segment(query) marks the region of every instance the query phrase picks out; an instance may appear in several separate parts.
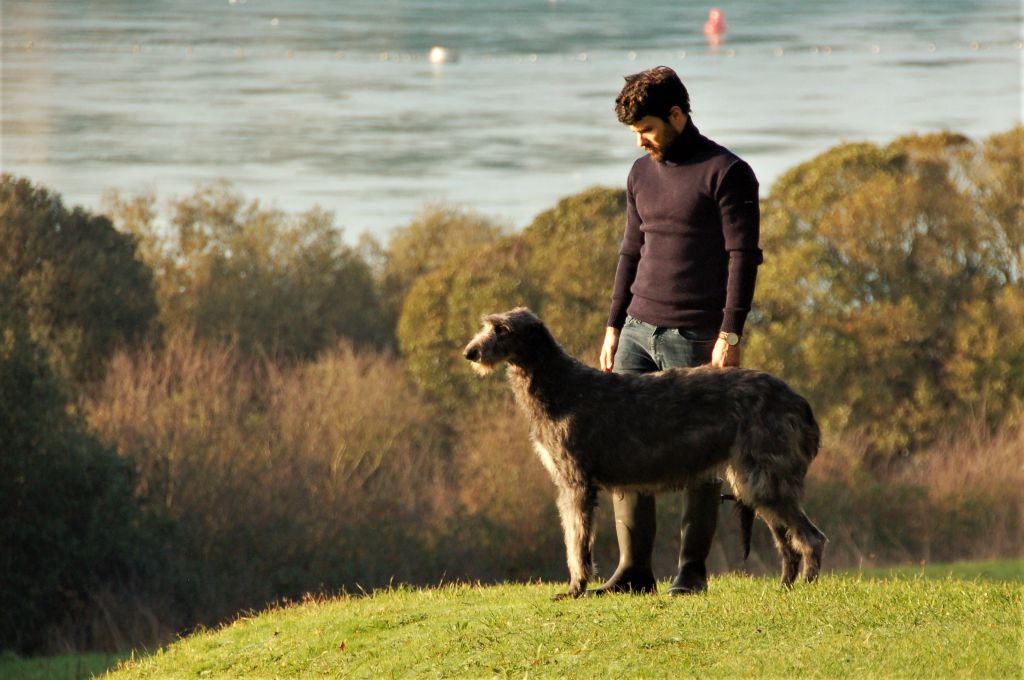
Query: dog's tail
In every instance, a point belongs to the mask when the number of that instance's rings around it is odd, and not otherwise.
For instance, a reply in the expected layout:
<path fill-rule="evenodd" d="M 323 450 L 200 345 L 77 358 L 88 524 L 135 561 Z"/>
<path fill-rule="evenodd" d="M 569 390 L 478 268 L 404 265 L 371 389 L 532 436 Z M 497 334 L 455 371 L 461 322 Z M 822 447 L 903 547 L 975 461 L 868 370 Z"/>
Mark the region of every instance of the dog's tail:
<path fill-rule="evenodd" d="M 753 521 L 754 523 L 755 512 L 753 508 L 744 504 L 738 500 L 736 502 L 736 511 L 739 515 L 741 528 L 741 533 L 743 548 L 743 557 L 745 561 L 748 558 L 751 547 L 751 540 Z"/>
<path fill-rule="evenodd" d="M 741 536 L 744 553 L 744 561 L 748 558 L 751 546 L 751 540 L 752 530 L 755 514 L 755 510 L 751 507 L 744 504 L 735 494 L 722 494 L 722 500 L 731 500 L 735 502 L 735 511 L 740 518 L 741 530 Z"/>

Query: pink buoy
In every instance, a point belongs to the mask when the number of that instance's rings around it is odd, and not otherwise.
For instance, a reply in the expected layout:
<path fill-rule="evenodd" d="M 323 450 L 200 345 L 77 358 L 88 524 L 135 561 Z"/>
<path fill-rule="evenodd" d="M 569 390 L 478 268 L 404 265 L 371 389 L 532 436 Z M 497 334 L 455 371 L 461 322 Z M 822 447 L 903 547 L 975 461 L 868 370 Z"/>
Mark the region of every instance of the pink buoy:
<path fill-rule="evenodd" d="M 704 34 L 709 37 L 716 36 L 720 36 L 726 33 L 726 26 L 724 14 L 720 9 L 716 8 L 710 9 L 708 19 L 704 25 Z"/>

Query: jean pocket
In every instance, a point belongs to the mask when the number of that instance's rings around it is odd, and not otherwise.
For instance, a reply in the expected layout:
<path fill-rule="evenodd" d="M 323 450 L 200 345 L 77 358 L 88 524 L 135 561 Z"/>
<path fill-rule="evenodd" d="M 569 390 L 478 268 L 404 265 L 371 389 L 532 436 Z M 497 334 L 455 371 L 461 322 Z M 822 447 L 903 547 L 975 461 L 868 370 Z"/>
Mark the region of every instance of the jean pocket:
<path fill-rule="evenodd" d="M 712 343 L 716 341 L 718 336 L 718 329 L 677 329 L 679 335 L 693 343 Z"/>
<path fill-rule="evenodd" d="M 635 327 L 640 325 L 641 323 L 640 321 L 629 315 L 627 315 L 624 324 L 625 327 Z"/>

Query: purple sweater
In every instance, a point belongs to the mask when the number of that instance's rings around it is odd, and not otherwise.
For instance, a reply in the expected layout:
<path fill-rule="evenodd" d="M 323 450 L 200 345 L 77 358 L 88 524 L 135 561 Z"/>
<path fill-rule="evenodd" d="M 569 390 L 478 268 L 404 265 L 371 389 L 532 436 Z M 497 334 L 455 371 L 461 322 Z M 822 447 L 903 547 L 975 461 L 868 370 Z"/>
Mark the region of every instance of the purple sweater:
<path fill-rule="evenodd" d="M 684 129 L 666 152 L 664 162 L 655 162 L 648 154 L 635 161 L 627 181 L 627 218 L 613 290 L 608 325 L 621 329 L 627 315 L 657 326 L 693 329 L 714 329 L 741 334 L 752 301 L 757 268 L 760 263 L 758 181 L 749 165 L 725 148 L 703 136 L 690 119 Z"/>

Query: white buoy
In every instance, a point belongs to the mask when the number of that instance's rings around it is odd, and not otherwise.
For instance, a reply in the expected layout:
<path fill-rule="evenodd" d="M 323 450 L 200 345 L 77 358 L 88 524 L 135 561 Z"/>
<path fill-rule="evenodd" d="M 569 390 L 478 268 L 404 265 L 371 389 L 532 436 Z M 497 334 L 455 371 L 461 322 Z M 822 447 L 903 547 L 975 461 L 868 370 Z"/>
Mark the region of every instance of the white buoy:
<path fill-rule="evenodd" d="M 436 65 L 440 65 L 454 62 L 458 60 L 458 55 L 454 50 L 441 46 L 433 46 L 428 53 L 428 59 L 431 64 Z"/>

